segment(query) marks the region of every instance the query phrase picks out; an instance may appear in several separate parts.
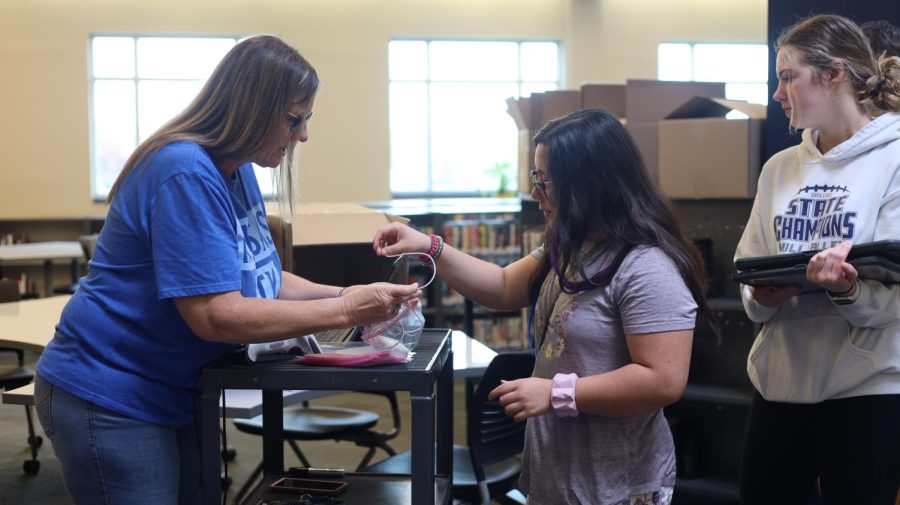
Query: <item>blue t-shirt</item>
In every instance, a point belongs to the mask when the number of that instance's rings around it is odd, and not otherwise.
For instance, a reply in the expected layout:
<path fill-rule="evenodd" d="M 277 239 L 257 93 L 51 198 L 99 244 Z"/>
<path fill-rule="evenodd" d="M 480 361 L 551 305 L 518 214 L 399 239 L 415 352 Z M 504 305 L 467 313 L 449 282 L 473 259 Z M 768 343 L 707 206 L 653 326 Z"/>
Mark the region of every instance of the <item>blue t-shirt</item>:
<path fill-rule="evenodd" d="M 113 201 L 90 262 L 89 271 L 63 312 L 54 336 L 38 363 L 38 372 L 51 383 L 83 399 L 132 418 L 168 426 L 179 426 L 193 421 L 199 374 L 203 367 L 235 346 L 202 340 L 193 333 L 177 311 L 173 298 L 239 290 L 246 297 L 277 298 L 281 285 L 281 266 L 268 228 L 263 200 L 250 163 L 240 166 L 232 179 L 224 177 L 203 148 L 193 142 L 176 142 L 165 146 L 138 166 L 124 181 Z"/>

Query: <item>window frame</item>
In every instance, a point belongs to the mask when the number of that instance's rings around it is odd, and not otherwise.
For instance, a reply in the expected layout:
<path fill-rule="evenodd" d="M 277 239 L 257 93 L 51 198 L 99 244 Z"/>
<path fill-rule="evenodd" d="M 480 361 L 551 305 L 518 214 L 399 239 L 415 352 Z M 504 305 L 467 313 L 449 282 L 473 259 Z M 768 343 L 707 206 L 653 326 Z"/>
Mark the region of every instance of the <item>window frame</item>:
<path fill-rule="evenodd" d="M 389 142 L 388 148 L 389 160 L 388 164 L 389 188 L 393 199 L 432 198 L 457 198 L 486 196 L 482 191 L 432 191 L 435 170 L 433 166 L 432 151 L 432 137 L 431 86 L 435 83 L 515 83 L 517 91 L 515 98 L 523 97 L 523 85 L 542 83 L 554 84 L 556 88 L 546 88 L 556 90 L 565 89 L 565 55 L 563 43 L 560 39 L 546 38 L 480 38 L 430 37 L 390 37 L 388 44 L 388 63 L 390 67 L 390 43 L 395 42 L 424 42 L 427 48 L 425 76 L 424 80 L 391 79 L 389 72 L 387 83 L 389 90 L 393 82 L 424 83 L 426 91 L 426 109 L 424 113 L 428 127 L 426 151 L 427 164 L 425 168 L 428 191 L 409 191 L 399 192 L 390 187 L 390 179 L 393 168 L 392 133 L 389 128 L 388 134 Z M 515 43 L 517 48 L 518 63 L 517 81 L 501 80 L 456 80 L 450 81 L 432 80 L 431 75 L 431 46 L 433 42 L 488 43 Z M 557 58 L 556 81 L 538 81 L 522 80 L 522 45 L 527 43 L 551 43 L 556 45 Z M 389 92 L 388 107 L 388 125 L 390 125 L 390 90 Z M 516 168 L 517 158 L 515 157 L 510 162 Z M 511 172 L 516 175 L 517 170 Z"/>
<path fill-rule="evenodd" d="M 98 175 L 95 158 L 97 137 L 95 129 L 95 82 L 100 81 L 129 81 L 133 82 L 134 103 L 135 135 L 134 139 L 135 149 L 141 144 L 140 129 L 140 100 L 139 85 L 141 81 L 148 82 L 163 80 L 173 81 L 195 82 L 199 80 L 204 84 L 207 79 L 167 78 L 139 78 L 138 73 L 139 66 L 138 53 L 138 40 L 152 38 L 179 39 L 231 39 L 235 45 L 249 35 L 197 33 L 165 33 L 151 32 L 147 33 L 127 32 L 92 32 L 88 34 L 87 45 L 88 97 L 88 120 L 90 180 L 90 190 L 92 202 L 102 203 L 107 200 L 108 195 L 101 195 L 96 192 L 97 179 Z M 99 78 L 95 77 L 93 43 L 94 39 L 103 37 L 129 38 L 133 40 L 134 62 L 134 72 L 131 78 L 120 77 L 112 78 L 107 77 Z M 263 193 L 265 200 L 274 199 L 274 193 Z"/>
<path fill-rule="evenodd" d="M 771 98 L 768 92 L 768 62 L 761 74 L 765 79 L 761 81 L 738 81 L 718 80 L 714 81 L 706 80 L 701 81 L 696 79 L 697 73 L 696 50 L 697 46 L 731 46 L 740 45 L 765 47 L 767 52 L 770 50 L 766 41 L 754 41 L 742 40 L 738 41 L 722 40 L 711 41 L 707 40 L 667 40 L 657 43 L 657 78 L 663 80 L 665 77 L 660 75 L 662 64 L 659 53 L 662 46 L 669 44 L 678 44 L 690 46 L 691 58 L 691 78 L 686 80 L 682 79 L 676 79 L 682 82 L 725 82 L 727 92 L 728 84 L 743 85 L 760 85 L 765 87 L 765 94 L 766 102 L 761 105 L 767 105 Z"/>

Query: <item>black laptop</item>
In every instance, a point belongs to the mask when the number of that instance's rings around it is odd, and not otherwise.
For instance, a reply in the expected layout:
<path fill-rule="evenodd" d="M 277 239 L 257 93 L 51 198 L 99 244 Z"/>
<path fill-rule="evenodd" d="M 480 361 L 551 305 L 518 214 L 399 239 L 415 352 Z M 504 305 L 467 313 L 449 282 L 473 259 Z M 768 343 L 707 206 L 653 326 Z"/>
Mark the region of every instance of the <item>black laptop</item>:
<path fill-rule="evenodd" d="M 755 286 L 789 285 L 793 284 L 801 286 L 802 292 L 822 291 L 821 287 L 806 280 L 806 271 L 809 260 L 820 251 L 813 250 L 798 253 L 742 258 L 735 261 L 736 272 L 732 277 L 734 281 Z M 860 278 L 878 280 L 886 284 L 900 283 L 900 240 L 883 240 L 854 245 L 848 256 L 848 262 L 856 268 Z"/>

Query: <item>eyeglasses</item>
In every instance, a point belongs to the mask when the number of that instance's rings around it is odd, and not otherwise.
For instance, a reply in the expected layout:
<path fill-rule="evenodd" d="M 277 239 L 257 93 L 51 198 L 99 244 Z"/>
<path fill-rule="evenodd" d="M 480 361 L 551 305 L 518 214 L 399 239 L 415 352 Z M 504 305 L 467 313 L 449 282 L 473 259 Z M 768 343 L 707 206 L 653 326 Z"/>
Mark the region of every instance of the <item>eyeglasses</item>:
<path fill-rule="evenodd" d="M 294 114 L 290 112 L 286 112 L 290 119 L 290 129 L 292 132 L 297 130 L 303 122 L 308 122 L 311 118 L 314 113 L 310 112 L 303 116 L 299 116 Z"/>
<path fill-rule="evenodd" d="M 542 192 L 546 192 L 546 185 L 552 183 L 552 181 L 546 180 L 538 180 L 539 171 L 535 170 L 530 170 L 530 179 L 533 185 L 538 188 Z"/>

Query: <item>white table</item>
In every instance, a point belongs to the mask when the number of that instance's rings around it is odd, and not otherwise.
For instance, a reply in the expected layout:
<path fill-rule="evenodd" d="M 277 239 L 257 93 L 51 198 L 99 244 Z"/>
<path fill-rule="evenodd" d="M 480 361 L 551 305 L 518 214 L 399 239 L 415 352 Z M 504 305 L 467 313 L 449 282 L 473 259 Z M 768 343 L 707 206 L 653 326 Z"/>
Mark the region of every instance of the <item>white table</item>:
<path fill-rule="evenodd" d="M 44 269 L 44 296 L 48 296 L 52 293 L 53 275 L 53 261 L 66 260 L 71 261 L 72 275 L 72 283 L 77 282 L 79 275 L 79 261 L 84 258 L 83 248 L 78 241 L 50 241 L 8 245 L 0 245 L 0 276 L 2 276 L 2 264 L 7 263 L 25 263 L 39 261 L 43 263 Z"/>
<path fill-rule="evenodd" d="M 65 295 L 38 299 L 6 303 L 0 303 L 0 347 L 28 350 L 40 353 L 52 338 L 63 308 L 72 295 Z M 453 331 L 452 338 L 454 377 L 470 378 L 479 377 L 496 354 L 491 348 L 459 331 Z M 231 418 L 252 418 L 262 413 L 262 392 L 258 390 L 226 390 L 225 396 L 226 404 L 224 415 Z M 338 393 L 340 391 L 317 391 L 295 390 L 283 392 L 285 406 Z M 33 404 L 33 386 L 29 385 L 15 390 L 3 393 L 2 398 L 3 403 L 21 404 Z"/>

